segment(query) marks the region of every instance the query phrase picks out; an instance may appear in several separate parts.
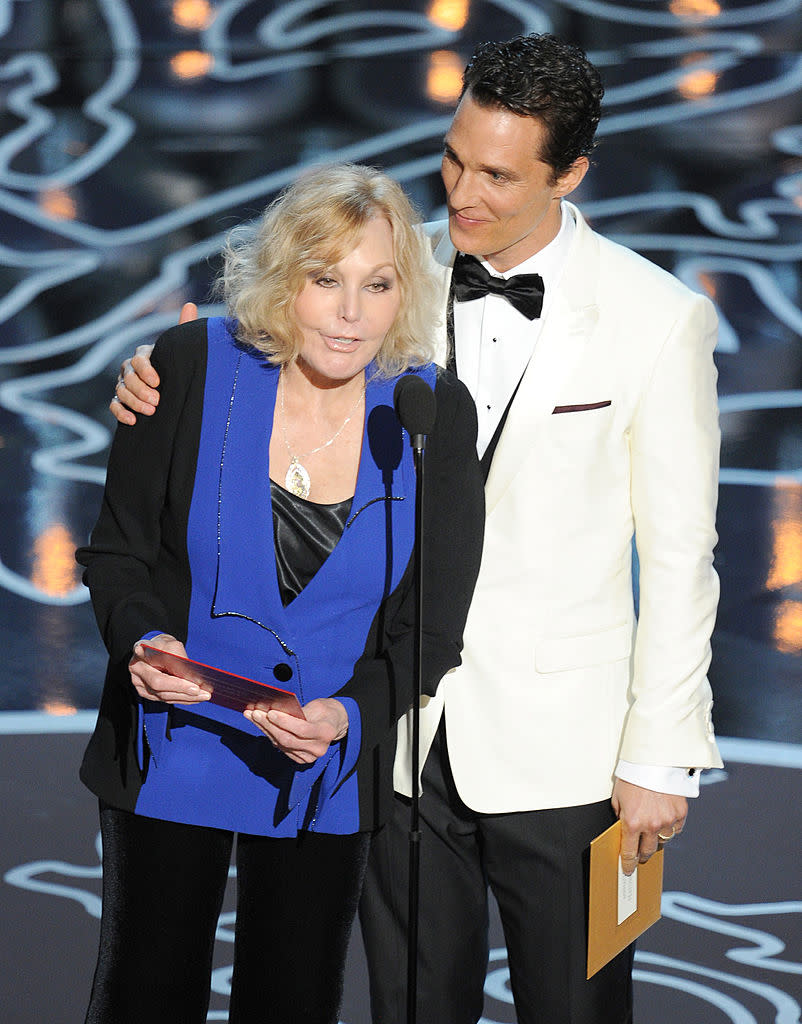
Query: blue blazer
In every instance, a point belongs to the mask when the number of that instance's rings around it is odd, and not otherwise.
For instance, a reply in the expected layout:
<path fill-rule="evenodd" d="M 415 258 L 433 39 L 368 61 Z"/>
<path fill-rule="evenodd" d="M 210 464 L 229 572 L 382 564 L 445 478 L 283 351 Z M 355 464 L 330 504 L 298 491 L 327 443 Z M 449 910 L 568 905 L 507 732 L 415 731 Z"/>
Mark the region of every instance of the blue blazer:
<path fill-rule="evenodd" d="M 276 578 L 269 472 L 269 448 L 279 371 L 260 354 L 235 342 L 229 321 L 215 319 L 175 328 L 158 341 L 153 358 L 163 383 L 157 415 L 118 429 L 111 452 L 102 508 L 89 545 L 78 552 L 110 657 L 98 723 L 82 764 L 82 778 L 104 801 L 148 816 L 264 835 L 293 836 L 302 828 L 343 835 L 380 824 L 390 798 L 395 723 L 413 701 L 411 557 L 414 537 L 415 474 L 410 446 L 393 412 L 394 379 L 372 378 L 367 385 L 363 447 L 351 511 L 340 541 L 314 577 L 288 606 L 282 606 Z M 424 659 L 425 690 L 433 693 L 442 674 L 459 663 L 462 629 L 479 563 L 483 516 L 482 485 L 475 453 L 475 414 L 469 394 L 456 380 L 430 365 L 417 370 L 435 389 L 439 413 L 427 451 L 427 507 L 442 514 L 427 516 Z M 298 766 L 270 744 L 241 714 L 212 704 L 174 705 L 138 700 L 126 668 L 133 643 L 152 632 L 168 632 L 185 641 L 189 657 L 295 690 L 302 704 L 322 696 L 337 696 L 346 707 L 350 724 L 347 736 L 311 766 Z"/>

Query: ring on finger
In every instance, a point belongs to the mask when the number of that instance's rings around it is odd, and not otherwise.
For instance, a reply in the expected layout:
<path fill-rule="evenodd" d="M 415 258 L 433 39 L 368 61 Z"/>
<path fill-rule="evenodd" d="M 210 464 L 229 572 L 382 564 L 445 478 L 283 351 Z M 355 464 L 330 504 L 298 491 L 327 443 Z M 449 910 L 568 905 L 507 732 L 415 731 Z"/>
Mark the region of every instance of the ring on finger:
<path fill-rule="evenodd" d="M 676 833 L 675 825 L 672 825 L 672 831 L 670 835 L 663 835 L 662 832 L 658 832 L 657 835 L 658 839 L 664 842 L 667 842 L 673 838 Z"/>

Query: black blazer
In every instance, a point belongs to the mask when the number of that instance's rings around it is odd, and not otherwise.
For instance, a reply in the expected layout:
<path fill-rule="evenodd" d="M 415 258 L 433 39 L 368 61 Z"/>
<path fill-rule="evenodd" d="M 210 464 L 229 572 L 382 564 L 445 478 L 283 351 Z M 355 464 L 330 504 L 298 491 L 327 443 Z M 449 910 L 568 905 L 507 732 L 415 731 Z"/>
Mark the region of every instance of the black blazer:
<path fill-rule="evenodd" d="M 78 553 L 110 658 L 97 727 L 87 749 L 80 776 L 106 802 L 135 811 L 141 803 L 153 746 L 153 722 L 166 719 L 156 743 L 170 742 L 170 715 L 185 716 L 183 709 L 146 717 L 130 682 L 127 665 L 133 643 L 151 630 L 168 631 L 186 642 L 190 624 L 191 597 L 205 584 L 191 573 L 187 537 L 199 464 L 209 457 L 208 444 L 201 450 L 207 388 L 206 321 L 200 321 L 171 330 L 157 345 L 153 358 L 164 384 L 156 415 L 117 430 L 111 454 L 102 510 L 90 544 Z M 432 694 L 443 674 L 459 662 L 461 635 L 479 565 L 483 524 L 483 491 L 475 449 L 476 416 L 468 391 L 452 375 L 438 369 L 436 378 L 437 418 L 427 446 L 424 567 L 424 690 Z M 358 705 L 360 730 L 355 772 L 358 784 L 358 828 L 372 829 L 384 819 L 391 796 L 396 721 L 411 705 L 414 608 L 411 559 L 395 587 L 377 608 L 351 677 L 334 695 Z M 218 822 L 207 822 L 244 831 L 260 831 L 252 821 Z M 260 400 L 267 409 L 276 396 L 268 384 Z M 142 725 L 145 718 L 151 723 L 146 743 Z M 204 577 L 221 570 L 203 566 Z M 291 774 L 291 763 L 284 757 L 284 769 Z M 261 758 L 269 745 L 259 744 Z"/>

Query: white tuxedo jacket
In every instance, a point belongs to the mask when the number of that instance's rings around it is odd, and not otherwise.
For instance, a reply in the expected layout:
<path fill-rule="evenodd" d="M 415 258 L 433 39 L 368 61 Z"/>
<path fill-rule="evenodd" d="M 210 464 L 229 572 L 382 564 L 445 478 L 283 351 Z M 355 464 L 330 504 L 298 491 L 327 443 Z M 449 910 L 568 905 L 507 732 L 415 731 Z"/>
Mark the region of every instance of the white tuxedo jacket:
<path fill-rule="evenodd" d="M 458 791 L 469 808 L 491 813 L 576 805 L 609 798 L 617 759 L 652 765 L 709 767 L 721 765 L 711 723 L 712 694 L 706 677 L 719 585 L 713 566 L 719 439 L 714 363 L 716 317 L 712 304 L 642 257 L 594 233 L 570 203 L 577 226 L 564 273 L 499 440 L 486 486 L 486 529 L 481 569 L 466 628 L 462 666 L 448 674 L 421 712 L 422 765 L 442 713 L 446 716 L 450 760 Z M 454 253 L 445 223 L 431 226 L 434 258 L 446 304 Z M 400 723 L 395 789 L 410 794 L 409 722 Z M 640 608 L 636 624 L 631 581 L 631 542 L 634 533 L 640 566 Z M 445 358 L 446 341 L 443 327 L 438 358 Z"/>

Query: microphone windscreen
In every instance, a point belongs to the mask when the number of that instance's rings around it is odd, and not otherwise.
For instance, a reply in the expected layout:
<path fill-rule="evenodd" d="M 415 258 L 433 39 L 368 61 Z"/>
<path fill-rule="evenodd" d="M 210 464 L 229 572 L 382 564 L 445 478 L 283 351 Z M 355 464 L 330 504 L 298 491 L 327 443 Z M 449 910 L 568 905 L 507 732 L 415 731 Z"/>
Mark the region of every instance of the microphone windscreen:
<path fill-rule="evenodd" d="M 423 378 L 415 374 L 406 374 L 399 379 L 394 388 L 394 403 L 397 416 L 411 438 L 416 435 L 428 435 L 433 430 L 436 414 L 436 399 L 433 391 Z"/>

